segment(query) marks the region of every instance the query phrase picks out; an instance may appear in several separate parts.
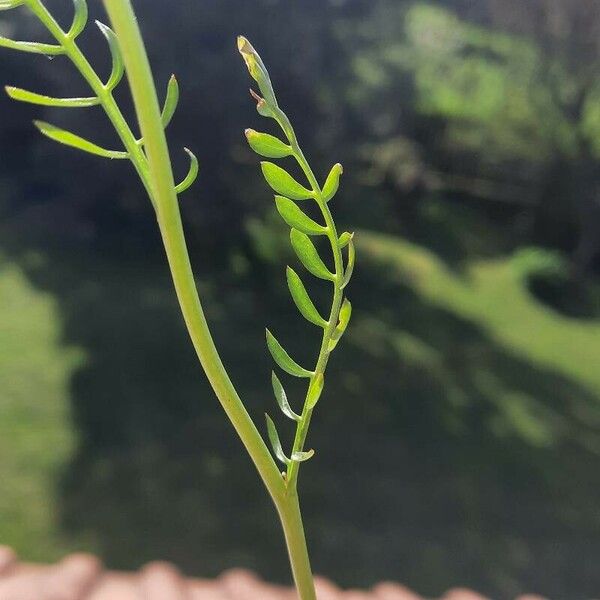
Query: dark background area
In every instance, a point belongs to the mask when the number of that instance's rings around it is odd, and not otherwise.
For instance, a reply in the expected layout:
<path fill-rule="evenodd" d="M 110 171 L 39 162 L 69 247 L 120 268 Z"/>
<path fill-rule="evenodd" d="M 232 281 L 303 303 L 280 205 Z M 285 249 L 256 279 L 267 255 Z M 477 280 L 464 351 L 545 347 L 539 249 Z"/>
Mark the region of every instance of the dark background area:
<path fill-rule="evenodd" d="M 257 422 L 272 407 L 263 326 L 275 330 L 300 359 L 311 359 L 318 341 L 288 300 L 283 268 L 292 257 L 257 163 L 242 134 L 246 127 L 267 130 L 248 96 L 249 79 L 235 47 L 236 34 L 244 33 L 260 51 L 315 170 L 323 177 L 335 161 L 345 164 L 343 186 L 334 208 L 340 227 L 357 231 L 358 265 L 350 296 L 356 311 L 353 324 L 330 367 L 328 384 L 309 438 L 318 455 L 302 469 L 301 482 L 307 530 L 316 570 L 344 585 L 365 586 L 386 578 L 401 581 L 430 596 L 456 585 L 468 585 L 499 599 L 529 590 L 557 598 L 590 598 L 600 590 L 600 285 L 600 8 L 595 0 L 445 0 L 219 0 L 144 1 L 136 5 L 160 91 L 174 71 L 183 90 L 178 112 L 167 132 L 178 174 L 187 168 L 183 145 L 193 148 L 202 163 L 199 181 L 180 199 L 198 281 L 223 358 Z M 26 558 L 50 560 L 54 538 L 66 549 L 91 549 L 116 568 L 133 568 L 156 557 L 173 561 L 192 574 L 212 576 L 233 565 L 247 566 L 272 579 L 288 581 L 288 567 L 280 531 L 267 496 L 204 379 L 187 338 L 170 283 L 151 206 L 129 163 L 103 160 L 57 146 L 37 134 L 30 120 L 43 118 L 107 146 L 117 142 L 100 109 L 46 110 L 0 99 L 0 274 L 14 269 L 56 308 L 59 348 L 79 348 L 84 358 L 69 371 L 63 401 L 69 408 L 64 420 L 76 439 L 59 466 L 45 467 L 56 447 L 34 444 L 37 405 L 44 406 L 46 387 L 34 388 L 31 412 L 15 417 L 10 394 L 29 376 L 11 379 L 9 350 L 0 353 L 0 405 L 7 410 L 5 463 L 0 463 L 3 487 L 35 461 L 53 499 L 52 536 L 0 504 L 0 542 L 15 544 Z M 3 51 L 0 56 L 0 81 L 59 96 L 86 95 L 85 85 L 66 61 Z M 3 31 L 20 39 L 46 39 L 36 22 L 21 10 L 0 14 Z M 101 74 L 110 70 L 106 44 L 91 21 L 81 43 Z M 27 305 L 5 314 L 4 344 L 28 334 L 8 322 Z M 72 16 L 69 1 L 46 2 L 65 25 Z M 0 306 L 8 306 L 13 284 L 0 281 Z M 91 16 L 105 20 L 100 2 L 90 1 Z M 126 85 L 117 94 L 131 117 Z M 26 506 L 36 493 L 22 487 Z"/>

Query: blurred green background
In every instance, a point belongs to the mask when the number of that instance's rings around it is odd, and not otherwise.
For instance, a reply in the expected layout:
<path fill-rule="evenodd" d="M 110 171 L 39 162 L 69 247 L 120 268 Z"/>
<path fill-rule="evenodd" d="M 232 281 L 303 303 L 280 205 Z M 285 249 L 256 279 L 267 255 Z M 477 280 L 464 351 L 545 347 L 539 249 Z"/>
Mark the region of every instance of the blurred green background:
<path fill-rule="evenodd" d="M 183 89 L 180 109 L 168 132 L 178 173 L 186 170 L 185 144 L 195 150 L 203 165 L 198 183 L 180 199 L 200 286 L 223 358 L 257 422 L 273 407 L 263 329 L 267 324 L 300 360 L 313 357 L 318 340 L 297 314 L 286 292 L 284 267 L 293 257 L 254 157 L 242 138 L 245 127 L 267 130 L 248 97 L 248 77 L 236 51 L 235 35 L 247 34 L 268 64 L 281 100 L 321 178 L 337 160 L 345 165 L 343 188 L 333 207 L 343 228 L 357 231 L 358 264 L 350 295 L 356 312 L 350 331 L 331 364 L 327 390 L 312 428 L 310 444 L 318 453 L 302 472 L 301 485 L 315 569 L 344 585 L 365 586 L 386 578 L 402 582 L 433 596 L 454 585 L 468 585 L 501 600 L 529 590 L 557 598 L 590 598 L 600 590 L 600 11 L 596 0 L 184 0 L 168 2 L 146 0 L 136 4 L 161 90 L 174 70 Z M 13 545 L 24 559 L 52 561 L 75 549 L 96 552 L 112 567 L 129 569 L 155 558 L 170 559 L 192 574 L 212 576 L 233 565 L 247 566 L 274 580 L 289 580 L 285 550 L 270 502 L 211 392 L 193 354 L 180 318 L 150 206 L 129 164 L 105 161 L 55 145 L 37 135 L 30 119 L 43 118 L 108 145 L 116 142 L 99 109 L 58 112 L 0 100 L 0 127 L 0 543 Z M 0 81 L 62 96 L 88 93 L 68 62 L 1 52 Z M 1 13 L 1 31 L 26 39 L 46 39 L 26 11 Z M 103 37 L 91 25 L 81 42 L 103 74 L 110 66 Z M 67 0 L 47 2 L 66 24 L 73 10 Z M 92 16 L 105 20 L 99 0 L 90 0 Z M 287 441 L 293 432 L 281 422 L 280 431 Z M 129 107 L 125 85 L 119 97 Z M 289 384 L 295 402 L 301 390 Z"/>

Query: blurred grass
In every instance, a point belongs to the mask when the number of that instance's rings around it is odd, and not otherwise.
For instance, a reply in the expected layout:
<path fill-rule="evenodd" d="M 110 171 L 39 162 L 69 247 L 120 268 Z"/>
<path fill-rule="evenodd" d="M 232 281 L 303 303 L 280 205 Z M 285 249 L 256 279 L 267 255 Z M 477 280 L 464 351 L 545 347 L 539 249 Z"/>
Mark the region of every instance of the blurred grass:
<path fill-rule="evenodd" d="M 338 360 L 333 361 L 327 396 L 310 436 L 318 454 L 302 479 L 309 533 L 319 569 L 347 585 L 366 585 L 384 577 L 402 580 L 433 596 L 458 583 L 471 585 L 500 598 L 523 590 L 586 592 L 599 582 L 593 559 L 599 530 L 596 465 L 600 448 L 600 321 L 570 318 L 544 305 L 530 293 L 517 257 L 474 259 L 450 266 L 423 247 L 392 236 L 360 231 L 356 282 L 351 291 L 356 316 Z M 144 261 L 64 254 L 46 258 L 30 254 L 0 265 L 0 451 L 0 542 L 13 545 L 25 559 L 53 560 L 70 550 L 85 549 L 100 553 L 111 566 L 129 569 L 155 557 L 173 560 L 189 571 L 209 576 L 232 564 L 244 564 L 274 579 L 288 576 L 285 557 L 271 507 L 202 377 L 185 335 L 166 270 Z M 268 387 L 269 360 L 263 347 L 263 325 L 273 326 L 302 358 L 312 352 L 285 293 L 278 263 L 276 283 L 258 285 L 209 273 L 210 285 L 201 284 L 216 337 L 254 416 L 273 408 Z M 568 553 L 555 550 L 564 539 L 571 539 Z M 353 445 L 340 447 L 340 429 Z"/>

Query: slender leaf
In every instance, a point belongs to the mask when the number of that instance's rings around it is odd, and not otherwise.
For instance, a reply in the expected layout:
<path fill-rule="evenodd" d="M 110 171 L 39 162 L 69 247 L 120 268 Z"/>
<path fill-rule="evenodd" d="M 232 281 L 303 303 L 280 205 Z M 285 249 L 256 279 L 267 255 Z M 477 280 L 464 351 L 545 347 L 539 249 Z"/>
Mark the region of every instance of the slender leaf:
<path fill-rule="evenodd" d="M 289 418 L 297 422 L 301 421 L 301 416 L 295 413 L 290 406 L 286 393 L 280 381 L 274 371 L 272 373 L 272 385 L 275 397 L 282 412 Z"/>
<path fill-rule="evenodd" d="M 12 40 L 4 37 L 0 37 L 0 47 L 21 51 L 29 53 L 40 54 L 50 56 L 54 56 L 64 54 L 65 51 L 63 47 L 59 45 L 34 42 Z"/>
<path fill-rule="evenodd" d="M 183 148 L 190 158 L 190 165 L 188 173 L 184 180 L 179 184 L 175 188 L 176 193 L 180 194 L 187 190 L 195 181 L 198 175 L 199 169 L 199 164 L 197 158 L 192 151 L 187 148 Z"/>
<path fill-rule="evenodd" d="M 84 31 L 88 18 L 88 9 L 87 0 L 73 0 L 75 12 L 72 24 L 67 35 L 69 38 L 74 39 Z"/>
<path fill-rule="evenodd" d="M 272 84 L 267 70 L 260 56 L 249 41 L 244 36 L 239 36 L 237 40 L 238 44 L 238 49 L 244 60 L 251 76 L 258 84 L 259 88 L 267 103 L 274 107 L 278 106 Z"/>
<path fill-rule="evenodd" d="M 245 134 L 248 142 L 253 151 L 264 157 L 271 158 L 282 158 L 292 155 L 292 148 L 279 139 L 269 134 L 256 132 L 254 129 L 246 129 Z"/>
<path fill-rule="evenodd" d="M 327 233 L 327 228 L 320 225 L 308 216 L 290 199 L 277 195 L 275 199 L 277 209 L 282 218 L 289 226 L 309 235 L 323 235 Z"/>
<path fill-rule="evenodd" d="M 319 313 L 309 296 L 307 291 L 301 279 L 292 268 L 288 266 L 286 273 L 288 286 L 293 300 L 298 309 L 304 318 L 315 325 L 325 328 L 328 324 Z"/>
<path fill-rule="evenodd" d="M 355 262 L 355 248 L 354 244 L 351 239 L 348 246 L 348 262 L 342 283 L 341 289 L 344 289 L 349 283 L 353 274 Z"/>
<path fill-rule="evenodd" d="M 264 161 L 261 164 L 263 174 L 267 182 L 275 192 L 282 195 L 295 200 L 302 200 L 311 198 L 314 194 L 300 184 L 282 168 L 270 162 Z"/>
<path fill-rule="evenodd" d="M 60 107 L 71 108 L 88 107 L 98 105 L 100 102 L 99 98 L 95 97 L 67 98 L 55 98 L 39 94 L 19 88 L 10 86 L 6 86 L 5 90 L 9 97 L 16 101 L 25 102 L 38 105 L 53 107 Z"/>
<path fill-rule="evenodd" d="M 319 256 L 316 248 L 313 243 L 307 235 L 293 228 L 290 235 L 292 245 L 299 259 L 307 269 L 310 272 L 315 276 L 322 279 L 332 281 L 336 278 L 327 268 Z"/>
<path fill-rule="evenodd" d="M 306 404 L 309 410 L 314 409 L 321 396 L 324 386 L 324 377 L 322 373 L 319 373 L 314 379 L 311 384 L 308 391 Z"/>
<path fill-rule="evenodd" d="M 267 346 L 274 360 L 282 370 L 293 376 L 300 377 L 312 377 L 313 373 L 305 369 L 296 363 L 283 348 L 267 328 L 266 333 Z"/>
<path fill-rule="evenodd" d="M 125 70 L 122 54 L 117 36 L 111 28 L 98 21 L 95 22 L 106 39 L 108 43 L 112 59 L 112 69 L 110 77 L 105 86 L 109 90 L 113 90 L 120 82 L 124 74 Z"/>
<path fill-rule="evenodd" d="M 24 4 L 24 0 L 0 0 L 0 11 L 10 10 L 11 9 L 16 8 Z"/>
<path fill-rule="evenodd" d="M 353 238 L 354 237 L 354 233 L 345 232 L 339 237 L 338 244 L 341 250 L 342 249 L 348 245 Z"/>
<path fill-rule="evenodd" d="M 117 151 L 112 151 L 99 146 L 74 134 L 47 123 L 40 121 L 34 121 L 35 126 L 39 129 L 42 134 L 59 143 L 82 150 L 89 153 L 103 157 L 113 159 L 126 159 L 130 157 L 127 152 Z"/>
<path fill-rule="evenodd" d="M 340 178 L 343 172 L 343 168 L 341 164 L 337 163 L 331 170 L 329 175 L 323 187 L 323 199 L 327 202 L 333 198 L 337 192 L 339 187 Z"/>
<path fill-rule="evenodd" d="M 290 464 L 290 459 L 288 459 L 283 450 L 277 430 L 275 425 L 273 421 L 269 415 L 265 414 L 269 439 L 273 450 L 276 457 L 279 461 L 286 465 Z"/>
<path fill-rule="evenodd" d="M 352 306 L 349 300 L 345 299 L 340 310 L 339 319 L 338 323 L 333 333 L 329 343 L 328 351 L 333 351 L 347 329 L 352 313 Z"/>
<path fill-rule="evenodd" d="M 164 129 L 168 126 L 174 115 L 178 105 L 180 94 L 179 85 L 175 75 L 172 75 L 168 83 L 165 101 L 162 112 L 161 119 Z"/>
<path fill-rule="evenodd" d="M 312 449 L 308 451 L 303 452 L 305 451 L 294 452 L 291 457 L 291 460 L 295 462 L 303 462 L 307 461 L 312 458 L 315 454 L 315 451 Z"/>

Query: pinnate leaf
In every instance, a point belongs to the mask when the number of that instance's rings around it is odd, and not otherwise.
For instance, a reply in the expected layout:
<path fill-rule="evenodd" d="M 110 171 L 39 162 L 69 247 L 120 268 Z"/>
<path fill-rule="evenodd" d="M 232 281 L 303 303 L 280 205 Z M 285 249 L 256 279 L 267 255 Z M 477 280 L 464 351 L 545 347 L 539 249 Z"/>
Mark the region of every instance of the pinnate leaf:
<path fill-rule="evenodd" d="M 35 121 L 34 123 L 41 133 L 51 139 L 59 143 L 99 156 L 112 159 L 126 159 L 130 157 L 127 152 L 109 150 L 101 147 L 79 136 L 42 121 Z"/>
<path fill-rule="evenodd" d="M 277 195 L 275 199 L 277 209 L 282 218 L 289 226 L 309 235 L 323 235 L 327 233 L 327 229 L 319 224 L 309 217 L 290 199 Z"/>
<path fill-rule="evenodd" d="M 319 313 L 309 296 L 307 291 L 301 279 L 293 269 L 288 266 L 286 273 L 288 285 L 292 298 L 298 309 L 304 318 L 315 325 L 325 328 L 328 324 Z"/>
<path fill-rule="evenodd" d="M 301 421 L 301 416 L 295 413 L 290 406 L 286 393 L 280 381 L 274 371 L 272 373 L 272 385 L 275 397 L 282 412 L 289 418 L 297 422 Z"/>
<path fill-rule="evenodd" d="M 316 248 L 310 239 L 306 234 L 301 232 L 296 229 L 292 229 L 290 235 L 291 243 L 299 259 L 311 274 L 319 278 L 331 281 L 335 279 L 334 275 L 329 271 L 321 259 Z"/>
<path fill-rule="evenodd" d="M 282 370 L 293 376 L 300 377 L 310 377 L 314 374 L 299 365 L 293 360 L 267 328 L 266 333 L 267 346 L 274 360 Z"/>
<path fill-rule="evenodd" d="M 261 162 L 261 166 L 263 174 L 267 182 L 275 192 L 284 196 L 297 200 L 303 200 L 313 197 L 313 193 L 299 183 L 288 173 L 280 167 L 268 161 Z"/>
<path fill-rule="evenodd" d="M 247 129 L 245 133 L 248 142 L 253 151 L 264 157 L 271 158 L 282 158 L 292 155 L 292 148 L 279 139 L 269 134 L 256 132 L 255 130 Z"/>
<path fill-rule="evenodd" d="M 324 201 L 327 202 L 333 198 L 337 192 L 339 187 L 340 178 L 343 172 L 343 168 L 341 164 L 337 163 L 331 170 L 323 187 L 322 193 Z"/>
<path fill-rule="evenodd" d="M 274 453 L 277 459 L 284 464 L 288 465 L 290 461 L 284 453 L 276 427 L 273 421 L 269 415 L 265 414 L 269 439 Z"/>

